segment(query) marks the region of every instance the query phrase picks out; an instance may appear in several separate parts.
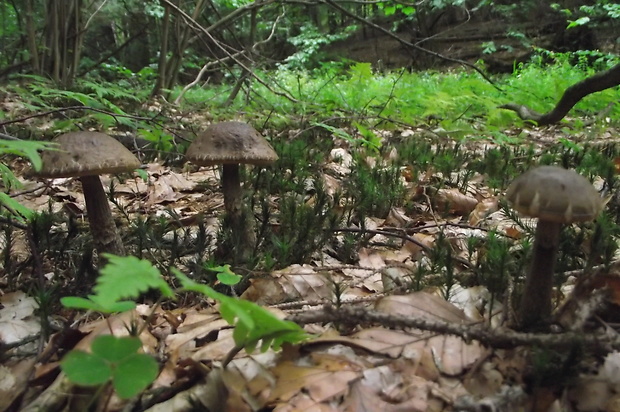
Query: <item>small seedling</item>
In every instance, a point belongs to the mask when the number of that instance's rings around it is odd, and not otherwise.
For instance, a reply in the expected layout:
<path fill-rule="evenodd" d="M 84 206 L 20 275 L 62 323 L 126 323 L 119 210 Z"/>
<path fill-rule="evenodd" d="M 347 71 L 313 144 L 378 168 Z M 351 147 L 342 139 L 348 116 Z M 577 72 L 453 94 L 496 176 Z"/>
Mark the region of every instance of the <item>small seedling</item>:
<path fill-rule="evenodd" d="M 138 337 L 118 337 L 105 335 L 98 337 L 92 342 L 91 353 L 77 350 L 71 351 L 61 362 L 61 367 L 71 381 L 80 385 L 102 385 L 110 381 L 120 398 L 130 398 L 141 392 L 156 378 L 158 371 L 157 362 L 149 355 L 138 353 L 142 343 Z M 267 310 L 251 302 L 226 296 L 205 285 L 194 282 L 174 267 L 169 270 L 175 275 L 182 285 L 178 292 L 198 292 L 219 302 L 220 313 L 225 320 L 234 326 L 233 336 L 236 346 L 234 352 L 244 349 L 249 353 L 255 350 L 260 344 L 262 352 L 270 348 L 277 350 L 285 343 L 297 343 L 309 337 L 300 326 L 292 322 L 281 320 Z M 147 261 L 135 258 L 106 255 L 108 263 L 102 270 L 93 294 L 87 298 L 67 297 L 60 300 L 66 307 L 96 310 L 105 313 L 130 310 L 136 307 L 135 299 L 141 294 L 151 289 L 158 290 L 164 298 L 173 298 L 175 293 L 168 285 L 157 268 Z M 236 284 L 240 277 L 230 270 L 229 264 L 210 268 L 218 273 L 219 281 L 228 284 Z M 140 330 L 134 330 L 135 336 L 139 335 Z"/>
<path fill-rule="evenodd" d="M 99 386 L 111 381 L 114 388 L 119 397 L 123 399 L 128 399 L 138 394 L 151 384 L 157 376 L 159 369 L 157 362 L 150 356 L 138 352 L 142 345 L 141 339 L 134 337 L 117 337 L 109 335 L 103 335 L 94 339 L 91 348 L 92 353 L 76 350 L 70 352 L 61 360 L 61 367 L 71 381 L 77 384 L 85 386 Z"/>

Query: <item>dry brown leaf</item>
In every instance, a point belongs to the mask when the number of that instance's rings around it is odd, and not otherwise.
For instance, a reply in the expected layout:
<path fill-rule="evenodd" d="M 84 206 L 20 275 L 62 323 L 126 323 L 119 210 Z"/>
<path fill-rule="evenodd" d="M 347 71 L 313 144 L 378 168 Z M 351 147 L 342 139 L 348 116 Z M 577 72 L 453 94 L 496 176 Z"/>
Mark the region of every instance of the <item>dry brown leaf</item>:
<path fill-rule="evenodd" d="M 495 365 L 489 362 L 485 362 L 482 366 L 476 369 L 473 374 L 469 375 L 463 380 L 463 384 L 470 393 L 478 398 L 490 396 L 496 393 L 498 393 L 503 383 L 503 375 L 496 369 Z"/>
<path fill-rule="evenodd" d="M 523 236 L 523 232 L 516 227 L 514 226 L 510 226 L 506 228 L 505 227 L 504 233 L 509 237 L 517 240 L 522 238 Z"/>
<path fill-rule="evenodd" d="M 331 356 L 324 354 L 313 354 L 314 365 L 304 366 L 287 361 L 279 364 L 271 370 L 276 379 L 276 383 L 269 394 L 268 403 L 271 404 L 289 401 L 302 391 L 309 395 L 316 402 L 323 402 L 345 394 L 348 390 L 348 383 L 362 376 L 358 366 L 341 357 Z"/>
<path fill-rule="evenodd" d="M 9 344 L 18 342 L 30 336 L 34 336 L 41 332 L 41 323 L 35 313 L 38 305 L 33 298 L 20 291 L 16 291 L 0 297 L 0 305 L 3 309 L 0 309 L 0 341 L 5 344 Z"/>
<path fill-rule="evenodd" d="M 328 170 L 330 170 L 339 175 L 344 176 L 348 175 L 351 171 L 351 167 L 353 163 L 353 157 L 346 149 L 342 148 L 336 148 L 331 150 L 328 161 L 330 162 L 324 167 Z"/>
<path fill-rule="evenodd" d="M 173 189 L 179 191 L 191 191 L 196 187 L 196 183 L 185 178 L 183 174 L 177 173 L 171 171 L 159 177 L 158 181 L 163 181 L 167 185 Z"/>
<path fill-rule="evenodd" d="M 439 297 L 421 292 L 417 292 L 409 295 L 397 295 L 384 297 L 378 301 L 375 306 L 376 310 L 384 313 L 432 321 L 438 321 L 461 324 L 470 322 L 464 312 L 453 305 Z M 409 348 L 422 349 L 422 348 L 430 350 L 437 366 L 443 373 L 453 376 L 461 373 L 475 362 L 483 353 L 482 347 L 476 342 L 468 344 L 459 337 L 432 334 L 422 337 L 415 333 L 420 340 L 407 346 Z"/>
<path fill-rule="evenodd" d="M 407 241 L 406 240 L 401 250 L 409 254 L 413 259 L 417 261 L 424 250 L 421 246 L 413 242 Z M 419 232 L 409 236 L 429 249 L 433 247 L 437 236 L 435 236 Z"/>
<path fill-rule="evenodd" d="M 338 406 L 333 406 L 329 404 L 322 403 L 318 403 L 305 393 L 300 392 L 295 397 L 284 404 L 275 405 L 273 412 L 340 412 L 343 410 Z"/>
<path fill-rule="evenodd" d="M 408 226 L 413 220 L 406 215 L 404 209 L 400 208 L 391 208 L 386 218 L 383 223 L 383 226 L 393 227 L 398 228 L 402 228 Z"/>
<path fill-rule="evenodd" d="M 325 273 L 317 273 L 309 266 L 292 265 L 290 267 L 271 273 L 269 277 L 265 277 L 252 280 L 249 288 L 243 293 L 242 298 L 255 302 L 261 305 L 271 305 L 289 301 L 297 301 L 301 300 L 314 301 L 321 301 L 326 300 L 331 301 L 333 295 L 333 291 L 329 281 L 326 277 Z"/>
<path fill-rule="evenodd" d="M 202 339 L 212 332 L 216 332 L 228 327 L 230 325 L 218 315 L 211 314 L 204 316 L 202 320 L 196 320 L 191 323 L 185 322 L 177 329 L 177 333 L 168 336 L 165 341 L 169 351 L 178 351 L 180 357 L 183 358 L 189 356 L 189 353 L 195 351 L 197 347 L 202 346 L 196 342 Z"/>
<path fill-rule="evenodd" d="M 433 202 L 435 206 L 439 211 L 457 214 L 462 216 L 471 213 L 476 207 L 478 203 L 477 199 L 471 196 L 461 193 L 458 189 L 452 188 L 448 189 L 442 188 L 437 191 L 433 198 Z"/>
<path fill-rule="evenodd" d="M 0 410 L 5 411 L 17 397 L 21 396 L 28 386 L 29 379 L 36 360 L 34 356 L 32 358 L 28 359 L 5 361 L 5 363 L 0 366 Z"/>
<path fill-rule="evenodd" d="M 332 197 L 337 193 L 341 191 L 342 183 L 340 180 L 327 174 L 322 175 L 323 179 L 324 189 L 327 194 Z"/>
<path fill-rule="evenodd" d="M 218 332 L 216 340 L 205 344 L 192 355 L 191 358 L 197 361 L 206 361 L 223 360 L 234 347 L 235 349 L 235 343 L 232 335 L 233 329 L 225 329 Z M 246 356 L 245 353 L 239 353 L 236 357 Z"/>
<path fill-rule="evenodd" d="M 440 320 L 446 322 L 457 323 L 462 324 L 470 321 L 462 311 L 452 304 L 437 296 L 423 292 L 416 292 L 406 295 L 401 295 L 387 296 L 380 299 L 376 302 L 375 309 L 381 312 L 388 314 L 404 316 L 413 318 L 431 320 Z"/>
<path fill-rule="evenodd" d="M 368 383 L 366 377 L 364 380 L 353 383 L 349 396 L 347 396 L 343 404 L 343 411 L 352 412 L 374 412 L 378 411 L 387 412 L 429 412 L 427 400 L 430 391 L 428 387 L 432 384 L 426 380 L 413 378 L 416 384 L 410 384 L 405 387 L 397 387 L 391 388 L 401 391 L 407 389 L 407 394 L 399 394 L 400 396 L 409 395 L 410 399 L 394 402 L 391 398 L 389 402 L 383 399 L 392 397 L 386 396 L 385 392 L 379 392 L 382 388 L 381 382 L 373 381 Z"/>
<path fill-rule="evenodd" d="M 492 197 L 484 199 L 478 203 L 474 209 L 470 214 L 468 220 L 468 224 L 473 226 L 477 226 L 488 216 L 492 213 L 499 210 L 499 202 L 497 197 Z"/>
<path fill-rule="evenodd" d="M 142 343 L 142 350 L 146 353 L 154 354 L 158 345 L 158 341 L 150 332 L 147 328 L 143 328 L 144 321 L 137 311 L 133 310 L 110 316 L 106 319 L 97 320 L 83 325 L 79 328 L 80 332 L 88 334 L 74 347 L 77 349 L 89 352 L 93 340 L 98 336 L 111 334 L 118 337 L 129 336 L 127 325 L 135 325 L 136 329 L 143 331 L 138 337 Z"/>
<path fill-rule="evenodd" d="M 185 196 L 176 190 L 163 178 L 157 179 L 150 184 L 147 191 L 147 198 L 145 202 L 147 208 L 149 208 L 156 204 L 176 201 Z"/>
<path fill-rule="evenodd" d="M 114 186 L 115 193 L 122 194 L 129 194 L 137 196 L 141 195 L 146 193 L 148 189 L 148 185 L 142 178 L 137 177 L 125 180 L 124 183 L 119 183 Z"/>
<path fill-rule="evenodd" d="M 402 331 L 397 331 L 381 328 L 372 328 L 368 329 L 363 329 L 349 337 L 337 336 L 322 337 L 314 340 L 311 344 L 318 343 L 339 342 L 354 347 L 360 347 L 372 353 L 376 353 L 394 358 L 401 356 L 405 346 L 413 340 L 411 336 L 403 333 Z"/>

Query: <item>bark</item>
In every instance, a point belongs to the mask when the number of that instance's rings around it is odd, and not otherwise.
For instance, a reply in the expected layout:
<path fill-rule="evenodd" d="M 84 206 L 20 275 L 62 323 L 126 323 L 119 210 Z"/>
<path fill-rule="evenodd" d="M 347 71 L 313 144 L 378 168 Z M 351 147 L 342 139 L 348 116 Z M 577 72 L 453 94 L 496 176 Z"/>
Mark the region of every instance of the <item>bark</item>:
<path fill-rule="evenodd" d="M 164 2 L 165 13 L 163 18 L 160 39 L 161 42 L 160 47 L 160 53 L 158 65 L 158 74 L 155 86 L 152 92 L 152 96 L 157 96 L 168 82 L 167 77 L 168 77 L 166 59 L 169 46 L 168 41 L 170 29 L 170 8 L 168 4 Z"/>
<path fill-rule="evenodd" d="M 45 9 L 46 21 L 43 36 L 46 41 L 45 47 L 41 50 L 40 63 L 41 72 L 48 75 L 56 82 L 68 87 L 73 82 L 80 59 L 84 30 L 82 15 L 82 0 L 47 0 Z"/>
<path fill-rule="evenodd" d="M 34 13 L 33 0 L 26 0 L 25 4 L 26 8 L 26 12 L 25 16 L 26 20 L 26 26 L 28 41 L 28 46 L 32 68 L 35 73 L 40 74 L 41 70 L 39 60 L 39 53 L 37 45 L 36 32 L 36 27 L 34 21 Z"/>

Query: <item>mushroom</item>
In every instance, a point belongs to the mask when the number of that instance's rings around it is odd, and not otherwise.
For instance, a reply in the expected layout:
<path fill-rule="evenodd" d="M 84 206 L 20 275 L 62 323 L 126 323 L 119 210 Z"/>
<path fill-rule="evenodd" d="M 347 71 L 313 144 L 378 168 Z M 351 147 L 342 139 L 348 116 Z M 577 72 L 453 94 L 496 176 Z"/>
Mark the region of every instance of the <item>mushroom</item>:
<path fill-rule="evenodd" d="M 58 144 L 57 149 L 44 151 L 41 156 L 42 160 L 42 168 L 34 175 L 44 178 L 79 177 L 82 185 L 89 225 L 95 246 L 99 253 L 110 253 L 118 255 L 125 255 L 124 247 L 120 236 L 116 228 L 106 196 L 99 175 L 104 174 L 112 174 L 131 171 L 141 166 L 139 160 L 126 148 L 116 140 L 105 134 L 97 132 L 80 131 L 68 133 L 59 136 L 53 141 Z"/>
<path fill-rule="evenodd" d="M 251 164 L 259 166 L 265 166 L 273 163 L 279 158 L 271 146 L 259 132 L 245 122 L 229 121 L 211 125 L 191 143 L 186 153 L 186 158 L 191 162 L 200 166 L 223 165 L 222 180 L 226 218 L 229 223 L 234 237 L 234 242 L 240 249 L 237 255 L 243 262 L 247 260 L 256 242 L 253 220 L 242 202 L 243 198 L 239 174 L 240 164 Z"/>
<path fill-rule="evenodd" d="M 517 211 L 527 216 L 539 218 L 535 233 L 533 259 L 527 276 L 520 307 L 520 326 L 524 331 L 546 326 L 549 321 L 552 310 L 553 273 L 559 244 L 561 225 L 593 220 L 603 208 L 604 202 L 597 191 L 588 180 L 574 171 L 555 166 L 541 166 L 530 170 L 515 179 L 509 186 L 506 192 L 506 198 Z"/>

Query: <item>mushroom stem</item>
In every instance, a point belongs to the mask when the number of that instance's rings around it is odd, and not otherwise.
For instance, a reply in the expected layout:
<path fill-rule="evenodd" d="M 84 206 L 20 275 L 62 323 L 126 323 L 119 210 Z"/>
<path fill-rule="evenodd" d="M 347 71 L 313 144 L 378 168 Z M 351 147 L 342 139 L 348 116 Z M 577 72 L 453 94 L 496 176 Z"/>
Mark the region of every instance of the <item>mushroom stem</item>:
<path fill-rule="evenodd" d="M 239 165 L 237 164 L 223 164 L 222 187 L 224 198 L 224 206 L 229 219 L 233 222 L 241 220 L 242 208 L 242 192 L 240 180 Z"/>
<path fill-rule="evenodd" d="M 534 253 L 522 297 L 520 309 L 520 326 L 522 330 L 530 330 L 540 326 L 544 326 L 550 320 L 552 309 L 552 294 L 554 269 L 559 245 L 561 223 L 540 219 L 537 225 L 534 244 Z"/>
<path fill-rule="evenodd" d="M 95 246 L 99 254 L 104 253 L 109 253 L 122 256 L 126 254 L 121 238 L 117 231 L 105 192 L 99 176 L 93 175 L 79 177 L 82 185 L 91 232 Z"/>
<path fill-rule="evenodd" d="M 222 187 L 224 198 L 224 204 L 226 212 L 226 219 L 229 223 L 232 232 L 233 240 L 233 245 L 238 248 L 235 254 L 241 262 L 245 262 L 249 260 L 256 242 L 256 238 L 252 214 L 247 207 L 243 207 L 243 193 L 240 181 L 239 164 L 223 164 Z"/>

